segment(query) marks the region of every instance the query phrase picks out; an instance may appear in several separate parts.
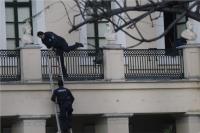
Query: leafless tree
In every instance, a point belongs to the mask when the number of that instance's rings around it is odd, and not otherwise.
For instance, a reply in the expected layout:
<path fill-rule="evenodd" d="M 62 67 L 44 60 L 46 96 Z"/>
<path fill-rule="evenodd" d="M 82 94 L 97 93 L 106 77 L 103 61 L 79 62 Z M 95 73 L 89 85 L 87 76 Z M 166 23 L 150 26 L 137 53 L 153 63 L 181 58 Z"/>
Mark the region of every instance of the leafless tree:
<path fill-rule="evenodd" d="M 104 19 L 112 23 L 115 32 L 122 31 L 127 35 L 141 44 L 141 43 L 146 42 L 150 42 L 155 41 L 161 38 L 166 35 L 175 24 L 181 20 L 185 16 L 200 22 L 200 0 L 128 0 L 73 0 L 77 7 L 78 11 L 77 15 L 74 15 L 73 20 L 70 20 L 72 28 L 69 32 L 70 33 L 76 30 L 82 26 L 86 24 L 96 22 L 100 20 Z M 179 14 L 177 18 L 172 21 L 170 25 L 166 28 L 164 32 L 157 36 L 152 38 L 146 38 L 140 30 L 137 24 L 145 18 L 149 16 L 152 26 L 154 25 L 154 21 L 161 17 L 161 13 L 168 13 L 166 12 Z M 135 29 L 139 36 L 135 36 L 128 32 L 127 33 L 127 29 Z M 141 12 L 140 15 L 134 17 L 129 14 L 136 11 Z M 111 3 L 114 7 L 107 6 L 106 7 L 107 3 Z"/>

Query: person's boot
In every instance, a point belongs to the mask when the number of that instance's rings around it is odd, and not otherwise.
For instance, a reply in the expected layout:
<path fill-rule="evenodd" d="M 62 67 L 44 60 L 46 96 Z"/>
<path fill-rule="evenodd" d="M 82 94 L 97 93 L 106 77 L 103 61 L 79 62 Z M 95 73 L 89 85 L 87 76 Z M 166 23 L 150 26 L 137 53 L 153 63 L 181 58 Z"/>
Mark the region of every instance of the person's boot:
<path fill-rule="evenodd" d="M 83 47 L 85 46 L 81 43 L 77 42 L 74 44 L 77 45 L 79 47 Z"/>

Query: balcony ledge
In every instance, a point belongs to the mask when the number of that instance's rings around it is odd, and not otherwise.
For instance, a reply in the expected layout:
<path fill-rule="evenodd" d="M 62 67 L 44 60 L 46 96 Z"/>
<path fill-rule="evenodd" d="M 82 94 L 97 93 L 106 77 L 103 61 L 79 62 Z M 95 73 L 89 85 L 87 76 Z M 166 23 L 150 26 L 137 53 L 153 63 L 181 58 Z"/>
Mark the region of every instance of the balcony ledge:
<path fill-rule="evenodd" d="M 186 89 L 193 88 L 200 89 L 200 80 L 198 79 L 184 79 L 180 80 L 151 80 L 123 81 L 107 81 L 103 80 L 99 81 L 66 81 L 64 86 L 72 90 L 128 90 L 151 89 L 149 90 L 156 89 Z M 1 85 L 0 91 L 51 91 L 49 82 L 45 81 L 31 82 L 32 81 L 22 82 L 18 81 L 20 82 L 2 82 Z M 54 82 L 55 86 L 56 88 L 56 82 Z"/>

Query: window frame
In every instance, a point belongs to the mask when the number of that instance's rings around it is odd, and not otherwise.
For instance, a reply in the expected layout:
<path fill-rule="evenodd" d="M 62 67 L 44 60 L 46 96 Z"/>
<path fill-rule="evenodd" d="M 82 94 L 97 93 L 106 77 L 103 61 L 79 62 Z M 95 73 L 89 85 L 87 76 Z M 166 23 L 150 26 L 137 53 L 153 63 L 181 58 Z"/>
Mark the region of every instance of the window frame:
<path fill-rule="evenodd" d="M 178 33 L 181 33 L 178 30 L 178 26 L 183 25 L 185 25 L 185 29 L 186 27 L 186 22 L 188 21 L 188 17 L 186 16 L 184 16 L 184 21 L 181 20 L 175 24 L 165 36 L 165 49 L 170 52 L 175 50 L 177 45 L 178 46 L 183 45 L 185 42 L 185 38 L 184 40 L 181 36 L 179 37 L 178 38 Z M 179 13 L 180 14 L 176 13 L 164 12 L 164 29 L 166 29 L 171 23 L 173 21 L 181 14 Z M 176 8 L 184 9 L 189 6 L 187 5 L 189 4 L 184 4 L 178 7 Z"/>
<path fill-rule="evenodd" d="M 87 36 L 87 40 L 94 40 L 95 49 L 98 50 L 100 47 L 99 48 L 100 44 L 100 40 L 103 39 L 107 39 L 105 37 L 99 36 L 99 24 L 106 23 L 110 22 L 106 20 L 99 20 L 101 21 L 96 21 L 92 23 L 89 24 L 94 24 L 93 29 L 94 27 L 94 36 Z M 102 5 L 106 5 L 105 9 L 111 9 L 111 1 L 109 0 L 107 1 L 101 1 L 103 2 L 107 2 L 102 4 Z M 97 10 L 93 10 L 94 13 L 97 13 Z M 97 1 L 92 1 L 95 2 L 99 2 Z M 91 0 L 90 2 L 92 2 Z M 89 5 L 88 7 L 90 7 Z"/>
<path fill-rule="evenodd" d="M 5 1 L 5 8 L 13 8 L 14 14 L 13 12 L 14 18 L 13 22 L 9 21 L 6 21 L 6 25 L 9 24 L 14 24 L 14 34 L 15 34 L 14 38 L 7 38 L 6 36 L 6 41 L 10 40 L 14 40 L 15 41 L 14 46 L 15 44 L 15 48 L 18 47 L 19 47 L 20 40 L 19 33 L 19 24 L 23 24 L 25 22 L 19 22 L 18 17 L 18 8 L 22 8 L 24 7 L 29 8 L 30 18 L 32 15 L 32 2 L 31 0 L 24 2 L 19 2 L 16 0 L 12 0 L 14 1 Z M 30 23 L 32 27 L 32 19 L 30 19 Z M 33 35 L 33 31 L 31 31 L 32 33 Z"/>

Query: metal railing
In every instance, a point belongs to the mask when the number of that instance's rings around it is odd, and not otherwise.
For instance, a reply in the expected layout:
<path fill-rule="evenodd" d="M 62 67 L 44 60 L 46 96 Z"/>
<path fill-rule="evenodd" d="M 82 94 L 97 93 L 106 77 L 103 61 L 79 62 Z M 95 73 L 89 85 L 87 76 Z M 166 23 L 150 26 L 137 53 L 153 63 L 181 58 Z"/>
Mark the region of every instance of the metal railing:
<path fill-rule="evenodd" d="M 128 79 L 180 79 L 184 78 L 183 58 L 183 53 L 181 49 L 173 51 L 173 54 L 163 49 L 131 49 L 129 50 L 124 50 L 125 62 L 125 78 Z"/>
<path fill-rule="evenodd" d="M 97 56 L 95 50 L 74 50 L 76 51 L 71 51 L 68 53 L 65 52 L 64 55 L 64 60 L 67 73 L 67 77 L 64 77 L 65 80 L 73 81 L 84 80 L 92 80 L 103 79 L 104 77 L 103 63 L 95 63 L 96 60 L 100 58 L 103 59 L 103 52 L 99 52 L 99 53 Z M 42 67 L 42 76 L 43 80 L 47 80 L 49 79 L 48 70 L 48 61 L 49 63 L 51 72 L 52 72 L 53 79 L 56 79 L 61 73 L 59 67 L 59 59 L 56 55 L 54 51 L 45 50 L 41 50 L 42 62 L 41 61 Z"/>
<path fill-rule="evenodd" d="M 0 50 L 0 81 L 16 81 L 21 80 L 20 61 L 20 51 L 18 50 Z"/>

